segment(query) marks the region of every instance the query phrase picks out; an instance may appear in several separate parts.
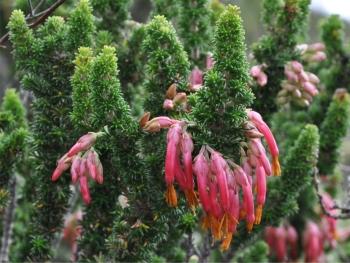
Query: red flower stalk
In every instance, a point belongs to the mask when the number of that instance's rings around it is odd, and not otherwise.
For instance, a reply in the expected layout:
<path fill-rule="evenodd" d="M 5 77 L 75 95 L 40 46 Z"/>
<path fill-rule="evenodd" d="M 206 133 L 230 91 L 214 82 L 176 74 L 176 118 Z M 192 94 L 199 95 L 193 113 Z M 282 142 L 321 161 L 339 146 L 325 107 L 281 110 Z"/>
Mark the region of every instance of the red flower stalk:
<path fill-rule="evenodd" d="M 266 123 L 263 120 L 260 114 L 254 111 L 250 110 L 249 112 L 248 110 L 248 116 L 251 122 L 252 121 L 256 126 L 256 127 L 264 136 L 268 145 L 272 158 L 272 172 L 275 176 L 279 176 L 281 173 L 279 161 L 278 156 L 279 156 L 279 152 L 277 144 L 273 135 L 270 129 Z"/>
<path fill-rule="evenodd" d="M 66 154 L 58 160 L 56 169 L 54 171 L 51 177 L 51 180 L 54 181 L 58 180 L 58 179 L 62 174 L 62 173 L 70 168 L 72 162 L 72 158 Z"/>
<path fill-rule="evenodd" d="M 67 156 L 70 157 L 74 156 L 75 155 L 80 152 L 89 150 L 95 143 L 97 138 L 105 133 L 101 132 L 98 133 L 90 132 L 79 138 L 79 139 L 71 148 L 68 152 Z"/>

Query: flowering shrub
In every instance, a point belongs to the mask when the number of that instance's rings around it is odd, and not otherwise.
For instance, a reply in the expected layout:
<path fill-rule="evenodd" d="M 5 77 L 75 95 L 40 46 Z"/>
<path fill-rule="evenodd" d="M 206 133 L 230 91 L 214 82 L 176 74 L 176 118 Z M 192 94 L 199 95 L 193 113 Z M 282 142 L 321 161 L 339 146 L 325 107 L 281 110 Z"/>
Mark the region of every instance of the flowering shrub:
<path fill-rule="evenodd" d="M 14 206 L 7 205 L 4 223 L 4 236 L 11 236 L 11 223 L 27 227 L 14 229 L 12 246 L 3 241 L 0 259 L 18 261 L 76 260 L 121 261 L 186 261 L 195 256 L 202 262 L 209 260 L 228 261 L 240 251 L 239 259 L 264 261 L 269 254 L 260 237 L 265 229 L 267 243 L 272 250 L 271 256 L 280 261 L 299 258 L 298 239 L 304 233 L 305 260 L 317 261 L 323 252 L 319 240 L 323 235 L 317 222 L 320 213 L 304 216 L 299 228 L 294 225 L 299 212 L 312 211 L 316 198 L 312 182 L 317 170 L 323 175 L 332 176 L 340 140 L 345 134 L 349 117 L 350 100 L 346 90 L 337 88 L 349 85 L 348 74 L 342 73 L 339 57 L 347 57 L 340 38 L 330 42 L 329 33 L 341 30 L 338 19 L 332 16 L 323 26 L 324 44 L 298 45 L 297 39 L 303 32 L 309 5 L 309 0 L 263 0 L 263 18 L 268 32 L 253 46 L 252 62 L 247 59 L 244 33 L 239 8 L 231 5 L 225 6 L 217 1 L 155 1 L 149 22 L 141 24 L 131 20 L 128 14 L 129 1 L 96 1 L 80 0 L 65 18 L 52 16 L 36 29 L 30 28 L 23 13 L 17 10 L 11 16 L 8 28 L 17 72 L 23 88 L 33 93 L 35 98 L 31 110 L 33 116 L 28 133 L 23 109 L 16 94 L 11 91 L 5 96 L 0 113 L 0 166 L 5 175 L 1 177 L 0 205 L 4 208 L 6 199 L 16 201 L 16 192 L 12 186 L 18 173 L 25 177 L 22 196 L 14 213 Z M 327 238 L 334 241 L 338 233 L 333 216 L 332 199 L 325 197 L 323 204 L 331 215 L 323 216 Z M 193 234 L 201 238 L 193 243 Z M 314 197 L 304 202 L 310 192 Z M 218 248 L 224 253 L 210 253 Z M 330 69 L 322 75 L 321 69 Z M 70 170 L 71 180 L 66 174 Z"/>

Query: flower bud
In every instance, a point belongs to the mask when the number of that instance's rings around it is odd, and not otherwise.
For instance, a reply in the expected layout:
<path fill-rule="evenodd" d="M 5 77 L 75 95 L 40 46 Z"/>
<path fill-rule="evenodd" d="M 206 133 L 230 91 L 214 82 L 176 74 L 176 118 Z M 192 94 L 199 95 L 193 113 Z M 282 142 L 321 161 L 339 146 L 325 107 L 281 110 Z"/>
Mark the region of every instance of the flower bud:
<path fill-rule="evenodd" d="M 70 157 L 71 157 L 82 151 L 86 151 L 92 147 L 95 143 L 98 136 L 100 136 L 105 133 L 99 132 L 101 133 L 99 133 L 90 132 L 85 135 L 79 138 L 79 139 L 72 147 L 69 151 L 67 156 Z"/>
<path fill-rule="evenodd" d="M 176 85 L 174 82 L 172 85 L 170 85 L 166 93 L 166 98 L 170 100 L 172 100 L 175 96 L 177 94 L 177 90 Z"/>
<path fill-rule="evenodd" d="M 56 169 L 54 171 L 51 178 L 52 181 L 56 181 L 61 176 L 64 171 L 68 170 L 71 165 L 72 161 L 72 158 L 67 155 L 69 154 L 66 154 L 58 160 Z"/>
<path fill-rule="evenodd" d="M 172 100 L 168 99 L 166 99 L 165 101 L 164 99 L 163 108 L 166 110 L 173 110 L 174 108 L 174 104 Z"/>

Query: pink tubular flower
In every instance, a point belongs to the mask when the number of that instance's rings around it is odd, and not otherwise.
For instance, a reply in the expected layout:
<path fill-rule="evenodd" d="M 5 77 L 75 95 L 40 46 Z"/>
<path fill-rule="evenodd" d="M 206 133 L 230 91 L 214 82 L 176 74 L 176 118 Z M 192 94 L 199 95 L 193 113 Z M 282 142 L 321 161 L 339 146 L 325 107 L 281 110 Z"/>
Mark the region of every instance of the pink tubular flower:
<path fill-rule="evenodd" d="M 88 153 L 86 160 L 86 165 L 88 169 L 89 174 L 93 180 L 97 181 L 100 185 L 101 184 L 103 183 L 103 170 L 102 165 L 97 154 L 94 150 L 90 150 Z"/>
<path fill-rule="evenodd" d="M 290 225 L 287 228 L 286 233 L 287 235 L 286 240 L 287 238 L 287 243 L 290 249 L 290 258 L 294 261 L 296 261 L 298 257 L 298 234 L 294 227 Z"/>
<path fill-rule="evenodd" d="M 181 146 L 181 150 L 184 169 L 185 174 L 186 178 L 186 189 L 184 189 L 185 195 L 188 203 L 191 208 L 193 209 L 198 205 L 198 201 L 195 193 L 194 190 L 193 171 L 192 166 L 192 158 L 193 144 L 192 139 L 190 134 L 186 132 L 184 132 L 182 137 Z"/>
<path fill-rule="evenodd" d="M 209 182 L 209 165 L 202 149 L 195 159 L 193 170 L 195 174 L 197 177 L 198 190 L 199 194 L 199 198 L 204 209 L 207 214 L 210 210 L 210 202 L 208 190 Z"/>
<path fill-rule="evenodd" d="M 196 66 L 191 72 L 189 79 L 190 85 L 190 90 L 193 91 L 197 91 L 202 87 L 203 83 L 203 72 Z"/>
<path fill-rule="evenodd" d="M 228 211 L 230 206 L 229 203 L 229 196 L 227 180 L 225 172 L 225 168 L 226 162 L 222 157 L 220 153 L 213 151 L 211 154 L 211 168 L 213 173 L 216 177 L 217 181 L 219 187 L 220 199 L 222 203 L 222 206 L 226 213 Z"/>
<path fill-rule="evenodd" d="M 282 226 L 279 227 L 275 229 L 275 234 L 276 242 L 274 242 L 275 246 L 275 251 L 276 257 L 278 261 L 283 262 L 286 260 L 287 253 L 286 242 L 286 231 L 284 227 Z"/>
<path fill-rule="evenodd" d="M 58 179 L 62 174 L 62 173 L 70 168 L 72 162 L 72 158 L 70 158 L 66 153 L 62 158 L 58 160 L 56 169 L 54 171 L 52 175 L 51 180 L 54 181 L 58 180 Z"/>
<path fill-rule="evenodd" d="M 98 133 L 90 132 L 79 138 L 79 139 L 72 147 L 68 152 L 67 156 L 70 157 L 71 157 L 82 151 L 86 151 L 92 147 L 95 143 L 98 136 L 100 136 L 105 133 L 102 132 Z"/>
<path fill-rule="evenodd" d="M 80 164 L 82 160 L 80 155 L 76 155 L 73 160 L 71 168 L 71 174 L 72 182 L 73 184 L 77 182 L 79 178 L 80 170 Z"/>
<path fill-rule="evenodd" d="M 91 201 L 91 199 L 88 184 L 88 180 L 86 175 L 81 175 L 79 179 L 80 185 L 80 189 L 82 197 L 83 200 L 85 204 L 89 204 Z"/>
<path fill-rule="evenodd" d="M 159 132 L 161 128 L 162 129 L 169 128 L 174 124 L 178 122 L 177 120 L 170 119 L 169 117 L 161 116 L 162 117 L 157 117 L 150 120 L 146 122 L 143 128 L 145 131 L 152 132 Z"/>
<path fill-rule="evenodd" d="M 319 229 L 318 225 L 311 221 L 310 220 L 307 224 L 306 229 L 304 235 L 304 244 L 305 262 L 319 262 L 319 259 L 323 252 L 323 243 L 321 233 Z"/>
<path fill-rule="evenodd" d="M 272 171 L 275 176 L 279 176 L 281 173 L 280 166 L 278 158 L 279 156 L 279 152 L 277 144 L 273 135 L 270 129 L 266 123 L 263 120 L 260 114 L 254 111 L 250 110 L 249 112 L 248 110 L 248 117 L 256 126 L 259 131 L 263 134 L 269 148 L 272 158 Z"/>
<path fill-rule="evenodd" d="M 182 134 L 182 127 L 179 123 L 172 125 L 169 130 L 167 136 L 167 144 L 165 164 L 165 179 L 167 186 L 166 200 L 169 206 L 173 207 L 177 206 L 177 199 L 176 192 L 173 185 L 175 179 L 176 173 L 179 169 L 178 164 L 180 163 L 179 158 L 179 148 L 181 140 Z"/>
<path fill-rule="evenodd" d="M 255 215 L 255 224 L 260 224 L 262 216 L 262 212 L 266 197 L 266 186 L 267 188 L 266 181 L 266 176 L 265 171 L 262 165 L 258 165 L 256 168 L 256 179 L 257 195 L 256 202 L 257 200 L 257 205 Z"/>

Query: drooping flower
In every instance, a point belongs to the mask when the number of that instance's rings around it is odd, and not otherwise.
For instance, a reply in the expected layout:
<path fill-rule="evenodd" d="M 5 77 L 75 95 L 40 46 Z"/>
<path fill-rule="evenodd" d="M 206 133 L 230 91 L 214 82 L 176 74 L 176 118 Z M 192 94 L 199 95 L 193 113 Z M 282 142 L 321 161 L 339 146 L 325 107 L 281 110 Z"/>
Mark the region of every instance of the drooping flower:
<path fill-rule="evenodd" d="M 197 91 L 202 88 L 203 82 L 203 72 L 196 66 L 191 72 L 189 79 L 190 85 L 189 83 L 189 87 L 190 91 Z"/>
<path fill-rule="evenodd" d="M 200 152 L 195 159 L 193 167 L 193 170 L 197 178 L 198 190 L 199 194 L 199 198 L 203 207 L 204 211 L 209 214 L 210 208 L 210 199 L 208 190 L 209 180 L 209 175 L 210 169 L 208 161 L 204 153 L 204 148 L 203 146 Z"/>
<path fill-rule="evenodd" d="M 193 144 L 192 139 L 190 134 L 186 132 L 183 132 L 181 143 L 181 151 L 183 164 L 184 168 L 184 172 L 186 177 L 186 188 L 182 190 L 184 190 L 187 201 L 190 207 L 193 209 L 198 205 L 198 201 L 194 189 L 193 171 L 192 164 L 192 158 Z"/>
<path fill-rule="evenodd" d="M 162 117 L 157 117 L 147 121 L 143 127 L 144 130 L 148 132 L 158 132 L 162 129 L 169 128 L 174 124 L 178 122 L 177 120 L 171 119 L 169 117 L 161 116 Z"/>
<path fill-rule="evenodd" d="M 103 135 L 103 131 L 98 133 L 89 133 L 81 137 L 75 145 L 58 161 L 57 166 L 52 176 L 52 181 L 56 181 L 64 171 L 70 168 L 71 176 L 72 183 L 75 184 L 79 182 L 81 195 L 83 200 L 85 204 L 89 204 L 91 202 L 91 198 L 88 185 L 88 177 L 90 177 L 99 184 L 103 184 L 103 168 L 96 151 L 91 147 L 95 142 L 97 137 Z M 73 155 L 69 158 L 69 153 Z"/>
<path fill-rule="evenodd" d="M 284 227 L 283 226 L 279 226 L 281 227 L 276 228 L 274 233 L 275 235 L 276 240 L 274 243 L 275 247 L 275 251 L 276 257 L 278 261 L 283 262 L 285 261 L 287 256 L 286 239 L 286 231 Z"/>
<path fill-rule="evenodd" d="M 93 133 L 95 132 L 90 132 L 79 138 L 79 139 L 71 148 L 68 152 L 67 156 L 70 157 L 71 157 L 77 154 L 77 153 L 89 150 L 95 143 L 97 138 L 102 135 L 104 135 L 104 133 L 103 132 Z"/>
<path fill-rule="evenodd" d="M 293 259 L 291 260 L 296 261 L 298 257 L 298 234 L 294 227 L 292 225 L 288 225 L 286 228 L 286 240 L 289 247 L 290 255 L 290 259 Z"/>
<path fill-rule="evenodd" d="M 266 176 L 265 171 L 262 165 L 258 165 L 255 170 L 256 174 L 256 182 L 257 196 L 256 200 L 257 204 L 255 215 L 255 224 L 260 224 L 261 220 L 263 207 L 265 203 L 266 195 Z"/>
<path fill-rule="evenodd" d="M 254 123 L 257 129 L 263 134 L 268 146 L 270 153 L 272 157 L 272 173 L 276 176 L 280 176 L 281 172 L 279 161 L 279 152 L 277 144 L 273 135 L 270 129 L 266 123 L 265 123 L 260 114 L 252 110 L 251 110 L 249 111 L 248 112 L 248 117 L 250 121 Z"/>
<path fill-rule="evenodd" d="M 54 181 L 58 180 L 58 179 L 62 174 L 62 173 L 70 168 L 72 162 L 72 158 L 67 155 L 69 154 L 66 154 L 58 160 L 56 169 L 54 171 L 52 175 L 51 180 Z"/>
<path fill-rule="evenodd" d="M 321 233 L 319 228 L 317 224 L 311 221 L 310 220 L 307 224 L 306 229 L 304 233 L 304 237 L 303 242 L 304 244 L 305 262 L 319 262 L 320 257 L 323 253 L 323 242 Z"/>
<path fill-rule="evenodd" d="M 182 126 L 178 123 L 171 126 L 168 132 L 167 137 L 167 145 L 165 163 L 165 180 L 167 185 L 166 200 L 169 206 L 173 207 L 177 206 L 177 197 L 175 189 L 174 184 L 176 173 L 178 169 L 178 163 L 180 163 L 179 157 L 180 151 L 180 146 L 182 134 Z"/>

